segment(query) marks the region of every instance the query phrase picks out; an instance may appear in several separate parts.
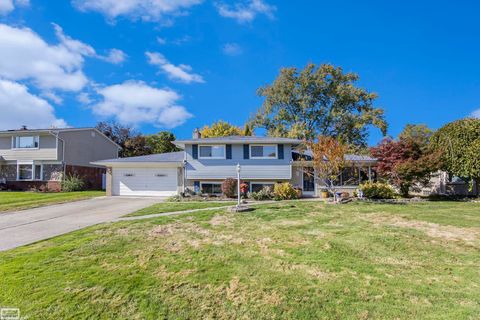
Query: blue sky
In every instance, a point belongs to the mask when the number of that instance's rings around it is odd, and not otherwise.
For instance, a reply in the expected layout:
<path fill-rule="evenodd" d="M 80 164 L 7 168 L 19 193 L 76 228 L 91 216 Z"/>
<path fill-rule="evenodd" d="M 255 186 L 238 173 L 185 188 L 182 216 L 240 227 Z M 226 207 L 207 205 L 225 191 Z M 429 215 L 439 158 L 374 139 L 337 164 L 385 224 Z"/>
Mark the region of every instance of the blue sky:
<path fill-rule="evenodd" d="M 17 128 L 21 123 L 36 127 L 49 125 L 92 126 L 98 121 L 112 119 L 135 126 L 145 134 L 168 129 L 181 138 L 189 137 L 193 129 L 220 119 L 242 125 L 263 101 L 254 94 L 257 88 L 272 81 L 282 66 L 302 67 L 308 62 L 333 64 L 361 75 L 360 85 L 380 95 L 376 105 L 385 109 L 391 135 L 397 135 L 406 123 L 425 123 L 435 129 L 450 121 L 472 115 L 480 115 L 480 86 L 479 73 L 480 25 L 476 22 L 480 4 L 475 1 L 408 1 L 394 3 L 389 1 L 287 1 L 253 0 L 232 1 L 184 0 L 179 1 L 111 0 L 57 1 L 0 0 L 0 129 Z M 381 137 L 378 130 L 371 130 L 370 144 L 376 144 Z"/>

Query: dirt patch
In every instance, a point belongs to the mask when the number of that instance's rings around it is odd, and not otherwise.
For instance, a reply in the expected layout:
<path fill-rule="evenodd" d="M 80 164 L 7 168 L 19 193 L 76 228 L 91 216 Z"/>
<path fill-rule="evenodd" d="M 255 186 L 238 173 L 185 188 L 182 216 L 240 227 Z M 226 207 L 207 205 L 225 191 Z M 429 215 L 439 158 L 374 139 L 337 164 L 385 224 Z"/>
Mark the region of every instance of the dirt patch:
<path fill-rule="evenodd" d="M 410 228 L 425 232 L 429 237 L 440 238 L 449 241 L 464 241 L 470 243 L 475 242 L 480 234 L 480 228 L 463 228 L 452 226 L 442 225 L 434 223 L 422 221 L 405 219 L 397 216 L 370 216 L 369 220 L 374 222 L 377 225 L 384 225 L 405 228 Z"/>
<path fill-rule="evenodd" d="M 230 225 L 232 221 L 232 220 L 231 216 L 225 215 L 216 215 L 208 222 L 213 226 Z"/>

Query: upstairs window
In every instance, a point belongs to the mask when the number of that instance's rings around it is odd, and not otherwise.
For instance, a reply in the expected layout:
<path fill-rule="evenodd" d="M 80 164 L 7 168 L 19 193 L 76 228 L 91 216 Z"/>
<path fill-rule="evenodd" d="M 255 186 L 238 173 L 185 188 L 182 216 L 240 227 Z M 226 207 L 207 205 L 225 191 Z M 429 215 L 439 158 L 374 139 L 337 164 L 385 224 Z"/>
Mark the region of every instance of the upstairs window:
<path fill-rule="evenodd" d="M 39 147 L 39 136 L 17 136 L 12 139 L 12 147 L 15 149 L 35 149 Z"/>
<path fill-rule="evenodd" d="M 212 145 L 208 146 L 204 145 L 200 145 L 199 148 L 199 158 L 202 159 L 225 159 L 225 146 L 223 145 Z"/>
<path fill-rule="evenodd" d="M 278 152 L 277 151 L 277 146 L 275 145 L 251 145 L 250 148 L 250 158 L 253 159 L 277 159 Z"/>

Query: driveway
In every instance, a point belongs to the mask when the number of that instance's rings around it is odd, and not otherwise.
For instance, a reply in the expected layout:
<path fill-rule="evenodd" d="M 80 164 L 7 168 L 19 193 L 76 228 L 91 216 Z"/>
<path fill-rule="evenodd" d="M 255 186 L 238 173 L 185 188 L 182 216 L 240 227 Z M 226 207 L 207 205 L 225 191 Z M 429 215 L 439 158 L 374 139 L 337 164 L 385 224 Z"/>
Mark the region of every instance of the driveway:
<path fill-rule="evenodd" d="M 101 197 L 91 199 L 56 205 L 14 212 L 0 214 L 0 251 L 3 251 L 49 238 L 100 223 L 114 220 L 124 215 L 159 202 L 161 202 L 165 199 L 159 198 L 148 197 L 143 198 L 139 197 Z"/>

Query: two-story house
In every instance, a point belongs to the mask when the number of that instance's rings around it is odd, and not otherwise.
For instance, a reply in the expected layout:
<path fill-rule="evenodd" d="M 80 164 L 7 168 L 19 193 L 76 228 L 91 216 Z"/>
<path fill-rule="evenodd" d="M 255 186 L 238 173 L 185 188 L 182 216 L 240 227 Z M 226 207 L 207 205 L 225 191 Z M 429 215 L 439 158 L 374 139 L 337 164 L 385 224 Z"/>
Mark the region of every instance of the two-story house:
<path fill-rule="evenodd" d="M 0 131 L 0 182 L 13 190 L 47 189 L 54 191 L 60 190 L 62 178 L 72 173 L 78 175 L 84 179 L 86 187 L 90 189 L 100 189 L 102 185 L 102 177 L 105 172 L 105 168 L 90 164 L 94 161 L 109 158 L 117 158 L 120 147 L 98 130 L 93 128 L 37 129 L 33 130 L 24 128 L 17 130 Z"/>
<path fill-rule="evenodd" d="M 107 166 L 107 195 L 163 196 L 169 196 L 177 194 L 188 189 L 196 193 L 209 194 L 221 194 L 221 184 L 227 178 L 237 178 L 237 165 L 240 165 L 240 174 L 241 180 L 247 183 L 251 192 L 260 190 L 265 186 L 270 186 L 278 182 L 289 182 L 302 189 L 304 195 L 317 196 L 321 193 L 322 184 L 314 179 L 312 164 L 304 161 L 299 161 L 299 154 L 298 147 L 302 144 L 301 140 L 284 138 L 252 136 L 234 136 L 215 138 L 201 138 L 197 129 L 192 139 L 186 140 L 178 140 L 173 142 L 184 151 L 144 156 L 98 161 L 93 164 Z M 349 167 L 339 181 L 345 190 L 352 192 L 357 188 L 359 183 L 372 178 L 371 166 L 375 165 L 375 159 L 363 156 L 348 156 Z"/>

